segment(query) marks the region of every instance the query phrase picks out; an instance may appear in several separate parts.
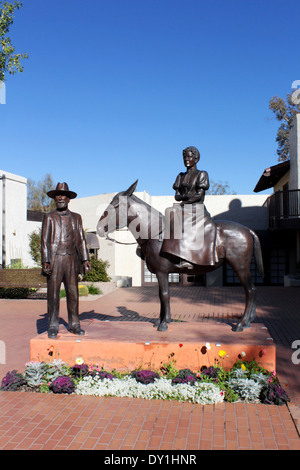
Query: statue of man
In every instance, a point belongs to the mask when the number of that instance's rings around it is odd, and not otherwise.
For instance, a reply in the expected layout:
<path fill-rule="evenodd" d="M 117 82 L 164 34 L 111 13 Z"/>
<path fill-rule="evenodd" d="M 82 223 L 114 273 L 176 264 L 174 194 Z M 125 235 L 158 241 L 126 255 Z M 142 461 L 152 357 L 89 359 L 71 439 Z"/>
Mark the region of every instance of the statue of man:
<path fill-rule="evenodd" d="M 78 195 L 74 192 L 69 190 L 67 183 L 58 183 L 56 189 L 48 192 L 47 195 L 55 200 L 57 209 L 45 215 L 42 225 L 41 248 L 42 266 L 43 272 L 47 277 L 47 300 L 48 322 L 48 338 L 56 338 L 59 330 L 59 315 L 60 287 L 62 282 L 64 283 L 67 301 L 68 321 L 70 331 L 77 335 L 83 335 L 86 333 L 80 327 L 78 307 L 79 302 L 78 285 L 78 275 L 82 270 L 82 263 L 84 266 L 84 270 L 88 272 L 91 268 L 87 246 L 83 229 L 81 215 L 71 212 L 68 208 L 69 201 Z"/>

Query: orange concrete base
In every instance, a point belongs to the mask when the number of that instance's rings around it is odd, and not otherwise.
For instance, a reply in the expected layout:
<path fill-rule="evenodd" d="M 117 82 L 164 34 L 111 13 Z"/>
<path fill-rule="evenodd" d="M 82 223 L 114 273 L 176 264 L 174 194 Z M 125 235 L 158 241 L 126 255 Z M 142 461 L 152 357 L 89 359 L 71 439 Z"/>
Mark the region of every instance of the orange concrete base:
<path fill-rule="evenodd" d="M 275 345 L 266 328 L 263 324 L 253 324 L 242 332 L 234 332 L 229 324 L 212 322 L 206 323 L 170 323 L 167 332 L 158 332 L 152 323 L 119 321 L 105 322 L 87 320 L 81 322 L 81 326 L 86 332 L 85 336 L 79 337 L 68 332 L 62 326 L 56 339 L 49 339 L 46 332 L 30 340 L 30 360 L 35 361 L 41 361 L 50 362 L 54 359 L 60 359 L 73 366 L 77 358 L 82 358 L 85 363 L 102 365 L 106 370 L 130 371 L 137 368 L 158 369 L 165 363 L 172 361 L 177 369 L 188 368 L 198 372 L 202 366 L 209 366 L 218 363 L 228 369 L 240 358 L 248 361 L 255 359 L 264 367 L 271 371 L 276 370 L 276 350 Z M 220 350 L 221 355 L 225 353 L 224 357 L 220 357 Z"/>

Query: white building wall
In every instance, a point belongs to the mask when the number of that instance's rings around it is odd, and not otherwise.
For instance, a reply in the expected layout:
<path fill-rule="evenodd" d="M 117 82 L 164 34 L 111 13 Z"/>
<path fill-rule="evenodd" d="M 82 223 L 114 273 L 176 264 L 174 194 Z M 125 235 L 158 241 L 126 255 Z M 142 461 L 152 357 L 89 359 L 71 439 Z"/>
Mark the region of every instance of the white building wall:
<path fill-rule="evenodd" d="M 15 175 L 5 171 L 0 170 L 1 184 L 0 195 L 1 219 L 0 217 L 1 231 L 1 266 L 5 258 L 6 266 L 10 265 L 12 259 L 23 259 L 23 257 L 27 255 L 27 247 L 24 233 L 27 215 L 27 179 L 23 177 Z M 3 235 L 5 239 L 5 246 L 3 246 Z"/>
<path fill-rule="evenodd" d="M 25 267 L 34 267 L 35 265 L 29 252 L 29 234 L 38 230 L 41 226 L 41 222 L 37 222 L 27 221 L 27 179 L 21 176 L 12 174 L 6 171 L 0 170 L 0 232 L 1 236 L 0 243 L 0 263 L 1 267 L 5 257 L 5 266 L 10 268 L 12 259 L 20 259 L 22 263 Z M 3 246 L 3 234 L 5 241 L 5 246 Z"/>

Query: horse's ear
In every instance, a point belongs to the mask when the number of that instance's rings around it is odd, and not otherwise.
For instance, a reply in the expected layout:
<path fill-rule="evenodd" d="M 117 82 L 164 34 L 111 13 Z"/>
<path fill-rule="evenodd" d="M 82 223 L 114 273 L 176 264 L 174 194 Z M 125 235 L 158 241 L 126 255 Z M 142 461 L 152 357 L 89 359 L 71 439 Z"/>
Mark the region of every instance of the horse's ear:
<path fill-rule="evenodd" d="M 132 195 L 136 188 L 138 181 L 137 179 L 124 193 L 125 196 L 129 196 L 128 197 Z"/>

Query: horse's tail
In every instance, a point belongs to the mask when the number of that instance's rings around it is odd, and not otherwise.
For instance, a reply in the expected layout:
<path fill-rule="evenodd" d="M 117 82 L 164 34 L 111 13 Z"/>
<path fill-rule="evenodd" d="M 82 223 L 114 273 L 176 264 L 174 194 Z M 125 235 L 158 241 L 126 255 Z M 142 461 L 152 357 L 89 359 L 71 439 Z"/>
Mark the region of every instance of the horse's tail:
<path fill-rule="evenodd" d="M 264 277 L 264 270 L 262 254 L 261 246 L 260 241 L 258 237 L 254 231 L 250 230 L 250 232 L 253 238 L 254 244 L 254 254 L 255 260 L 259 273 L 262 278 Z"/>

